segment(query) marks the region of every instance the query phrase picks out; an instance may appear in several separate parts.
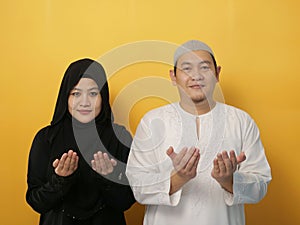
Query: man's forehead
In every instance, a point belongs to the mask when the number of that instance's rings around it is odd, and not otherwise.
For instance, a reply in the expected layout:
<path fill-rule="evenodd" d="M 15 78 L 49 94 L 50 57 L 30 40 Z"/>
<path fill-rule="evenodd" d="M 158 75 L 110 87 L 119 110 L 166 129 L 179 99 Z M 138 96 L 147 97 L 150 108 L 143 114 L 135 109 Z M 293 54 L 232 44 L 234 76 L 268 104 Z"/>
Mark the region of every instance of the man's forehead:
<path fill-rule="evenodd" d="M 186 53 L 193 51 L 201 50 L 205 51 L 209 53 L 213 56 L 214 56 L 214 54 L 212 50 L 208 45 L 203 42 L 196 40 L 189 40 L 177 48 L 174 54 L 174 64 L 175 66 L 179 59 L 179 58 Z"/>
<path fill-rule="evenodd" d="M 201 50 L 197 50 L 195 51 L 191 51 L 186 53 L 179 57 L 178 62 L 178 63 L 183 64 L 181 63 L 198 62 L 196 63 L 205 62 L 212 62 L 212 59 L 210 53 L 206 51 Z"/>

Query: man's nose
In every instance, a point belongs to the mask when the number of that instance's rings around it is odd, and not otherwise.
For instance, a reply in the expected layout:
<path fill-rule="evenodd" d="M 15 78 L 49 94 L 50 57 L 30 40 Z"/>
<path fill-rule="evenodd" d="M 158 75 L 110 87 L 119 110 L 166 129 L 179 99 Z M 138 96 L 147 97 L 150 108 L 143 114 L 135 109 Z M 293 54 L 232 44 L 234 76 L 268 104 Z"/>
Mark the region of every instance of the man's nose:
<path fill-rule="evenodd" d="M 195 80 L 203 80 L 204 78 L 204 77 L 200 69 L 195 69 L 197 68 L 193 69 L 191 76 L 192 79 Z"/>

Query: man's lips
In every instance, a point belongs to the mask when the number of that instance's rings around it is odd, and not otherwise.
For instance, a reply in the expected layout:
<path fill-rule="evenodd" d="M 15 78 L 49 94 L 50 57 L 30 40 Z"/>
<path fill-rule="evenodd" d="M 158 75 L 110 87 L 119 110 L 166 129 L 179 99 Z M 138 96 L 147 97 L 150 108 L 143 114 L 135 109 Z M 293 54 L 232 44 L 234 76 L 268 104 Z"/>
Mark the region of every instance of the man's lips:
<path fill-rule="evenodd" d="M 202 84 L 192 84 L 194 85 L 189 85 L 189 88 L 198 89 L 204 88 L 206 86 Z"/>

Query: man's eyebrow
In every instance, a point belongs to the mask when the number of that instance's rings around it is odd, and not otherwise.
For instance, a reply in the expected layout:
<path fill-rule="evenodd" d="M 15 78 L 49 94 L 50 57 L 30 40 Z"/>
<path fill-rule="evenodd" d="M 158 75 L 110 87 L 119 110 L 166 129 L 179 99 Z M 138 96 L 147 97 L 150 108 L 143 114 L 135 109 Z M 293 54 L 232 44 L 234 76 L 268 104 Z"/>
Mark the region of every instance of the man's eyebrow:
<path fill-rule="evenodd" d="M 213 63 L 208 60 L 204 60 L 198 63 L 201 64 L 210 64 Z M 193 62 L 184 61 L 180 64 L 181 66 L 186 65 L 191 65 L 192 63 Z"/>
<path fill-rule="evenodd" d="M 211 64 L 211 62 L 207 60 L 203 60 L 205 61 L 202 61 L 198 64 L 206 64 L 204 63 L 208 64 Z"/>
<path fill-rule="evenodd" d="M 185 62 L 183 62 L 180 64 L 181 66 L 184 65 L 191 65 L 193 63 L 189 62 L 183 61 Z"/>

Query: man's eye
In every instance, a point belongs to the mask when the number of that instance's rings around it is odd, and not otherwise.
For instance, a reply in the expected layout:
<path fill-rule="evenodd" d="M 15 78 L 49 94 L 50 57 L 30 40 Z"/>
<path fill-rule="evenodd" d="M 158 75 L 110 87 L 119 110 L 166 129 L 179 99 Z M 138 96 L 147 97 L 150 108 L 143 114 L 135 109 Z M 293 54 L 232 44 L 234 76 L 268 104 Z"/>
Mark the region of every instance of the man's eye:
<path fill-rule="evenodd" d="M 189 67 L 185 67 L 181 69 L 184 71 L 190 71 L 192 69 Z"/>
<path fill-rule="evenodd" d="M 208 66 L 201 66 L 200 69 L 203 70 L 209 70 L 211 68 Z"/>

